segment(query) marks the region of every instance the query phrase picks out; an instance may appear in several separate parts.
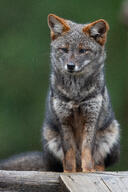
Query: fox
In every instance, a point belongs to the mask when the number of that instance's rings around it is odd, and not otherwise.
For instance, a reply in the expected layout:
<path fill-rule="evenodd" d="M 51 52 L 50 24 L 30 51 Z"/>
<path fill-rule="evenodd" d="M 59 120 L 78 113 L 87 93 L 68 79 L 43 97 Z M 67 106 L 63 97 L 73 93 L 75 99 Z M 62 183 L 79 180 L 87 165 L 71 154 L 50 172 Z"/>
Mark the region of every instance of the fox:
<path fill-rule="evenodd" d="M 41 134 L 42 138 L 42 152 L 37 152 L 21 154 L 20 156 L 15 156 L 7 160 L 3 160 L 0 164 L 0 169 L 27 170 L 40 170 L 62 172 L 84 172 L 103 171 L 109 166 L 114 164 L 119 160 L 120 152 L 120 126 L 115 117 L 105 79 L 105 64 L 106 55 L 105 46 L 107 39 L 107 34 L 109 30 L 109 24 L 103 18 L 86 24 L 79 24 L 69 20 L 60 17 L 54 14 L 48 14 L 48 24 L 51 35 L 51 53 L 50 51 L 51 65 L 50 80 L 49 89 L 46 102 L 46 111 Z"/>

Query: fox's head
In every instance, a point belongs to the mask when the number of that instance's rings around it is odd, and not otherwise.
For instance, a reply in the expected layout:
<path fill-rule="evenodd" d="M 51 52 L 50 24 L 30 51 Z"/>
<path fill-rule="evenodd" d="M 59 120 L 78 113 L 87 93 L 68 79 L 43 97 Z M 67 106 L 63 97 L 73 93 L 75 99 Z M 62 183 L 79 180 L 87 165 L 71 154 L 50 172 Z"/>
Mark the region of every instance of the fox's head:
<path fill-rule="evenodd" d="M 48 24 L 51 31 L 51 55 L 52 67 L 56 70 L 60 71 L 62 73 L 66 73 L 77 74 L 86 73 L 90 74 L 92 73 L 102 65 L 103 65 L 104 57 L 105 53 L 104 52 L 104 46 L 106 41 L 107 35 L 107 31 L 109 30 L 109 26 L 107 22 L 105 20 L 101 19 L 88 24 L 78 24 L 68 20 L 63 19 L 53 14 L 49 14 L 48 17 Z"/>

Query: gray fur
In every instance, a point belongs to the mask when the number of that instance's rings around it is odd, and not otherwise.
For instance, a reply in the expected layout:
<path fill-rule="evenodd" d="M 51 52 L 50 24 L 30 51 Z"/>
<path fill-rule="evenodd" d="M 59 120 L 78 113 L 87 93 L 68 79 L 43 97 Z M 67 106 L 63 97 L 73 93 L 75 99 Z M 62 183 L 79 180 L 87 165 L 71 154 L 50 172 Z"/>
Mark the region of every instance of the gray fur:
<path fill-rule="evenodd" d="M 15 170 L 19 171 L 17 170 L 28 171 L 38 171 L 38 170 L 42 171 L 46 171 L 45 167 L 44 166 L 42 154 L 42 152 L 38 152 L 36 151 L 34 152 L 30 152 L 22 153 L 17 155 L 13 155 L 13 156 L 5 160 L 1 160 L 0 163 L 0 170 Z"/>
<path fill-rule="evenodd" d="M 113 146 L 117 145 L 117 148 L 115 152 L 119 157 L 119 125 L 115 118 L 113 113 L 107 88 L 106 87 L 104 77 L 104 62 L 106 55 L 104 48 L 93 38 L 86 34 L 84 34 L 82 30 L 85 25 L 72 22 L 67 20 L 66 22 L 70 27 L 70 31 L 62 35 L 61 35 L 51 42 L 51 64 L 50 87 L 47 103 L 47 110 L 45 122 L 43 128 L 43 141 L 44 139 L 43 151 L 47 154 L 49 150 L 55 158 L 60 160 L 61 163 L 64 158 L 64 155 L 70 146 L 75 146 L 76 155 L 80 156 L 75 158 L 80 162 L 81 146 L 91 146 L 93 158 L 96 165 L 104 164 L 105 160 L 109 154 L 111 158 L 111 153 Z M 82 142 L 80 137 L 76 139 L 73 132 L 77 129 L 81 130 L 82 123 L 80 121 L 81 115 L 83 120 L 85 117 L 84 128 L 82 132 L 83 136 L 85 131 L 86 136 Z M 70 62 L 74 62 L 75 66 L 73 73 L 68 72 L 66 65 Z M 84 54 L 79 54 L 79 48 L 80 43 L 88 51 Z M 91 31 L 94 36 L 94 32 L 98 31 L 98 27 L 102 25 L 97 23 L 95 29 Z M 60 48 L 68 46 L 68 53 L 66 53 Z M 51 138 L 48 137 L 47 132 L 50 132 Z M 67 120 L 71 117 L 72 122 Z M 117 162 L 117 159 L 113 160 Z"/>

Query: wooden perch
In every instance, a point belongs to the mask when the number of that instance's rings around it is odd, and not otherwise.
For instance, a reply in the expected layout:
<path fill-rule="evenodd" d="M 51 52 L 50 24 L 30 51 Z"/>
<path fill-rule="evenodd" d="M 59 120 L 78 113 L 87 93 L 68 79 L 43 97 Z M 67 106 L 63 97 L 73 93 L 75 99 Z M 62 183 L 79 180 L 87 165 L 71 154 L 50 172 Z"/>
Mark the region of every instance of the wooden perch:
<path fill-rule="evenodd" d="M 102 192 L 127 192 L 128 190 L 128 172 L 105 172 L 89 173 L 87 174 L 81 173 L 68 174 L 62 173 L 44 172 L 28 171 L 0 171 L 0 192 L 31 192 L 35 191 L 36 192 L 95 192 L 93 191 Z"/>

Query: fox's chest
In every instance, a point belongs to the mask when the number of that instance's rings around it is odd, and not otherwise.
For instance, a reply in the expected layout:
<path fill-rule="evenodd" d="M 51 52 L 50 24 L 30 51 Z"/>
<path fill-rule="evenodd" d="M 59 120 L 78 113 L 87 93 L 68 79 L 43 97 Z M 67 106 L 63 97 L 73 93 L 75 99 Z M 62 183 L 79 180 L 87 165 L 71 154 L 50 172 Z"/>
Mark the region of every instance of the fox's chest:
<path fill-rule="evenodd" d="M 82 134 L 83 130 L 86 120 L 86 116 L 83 111 L 82 108 L 79 104 L 72 101 L 68 102 L 61 101 L 60 99 L 56 98 L 54 98 L 53 101 L 53 107 L 57 116 L 58 117 L 61 124 L 67 124 L 72 129 L 74 136 L 76 140 L 76 143 L 79 143 L 82 137 Z"/>

